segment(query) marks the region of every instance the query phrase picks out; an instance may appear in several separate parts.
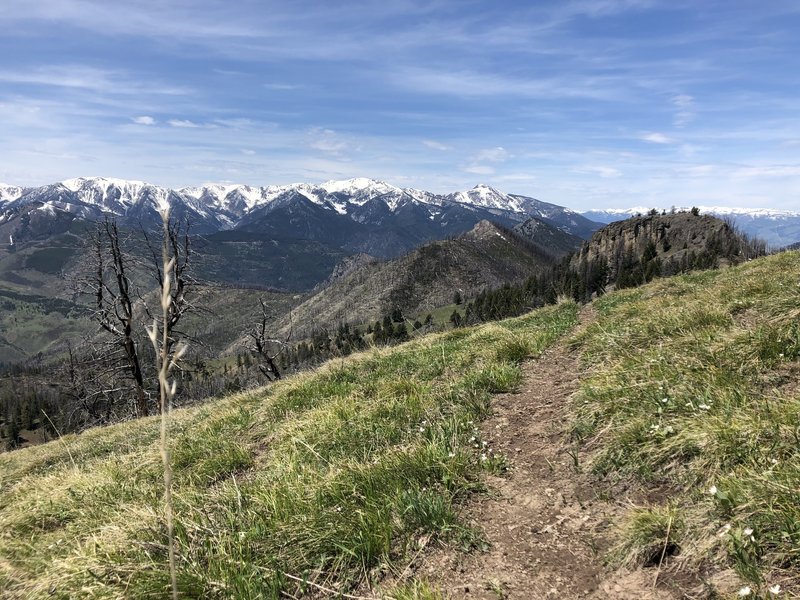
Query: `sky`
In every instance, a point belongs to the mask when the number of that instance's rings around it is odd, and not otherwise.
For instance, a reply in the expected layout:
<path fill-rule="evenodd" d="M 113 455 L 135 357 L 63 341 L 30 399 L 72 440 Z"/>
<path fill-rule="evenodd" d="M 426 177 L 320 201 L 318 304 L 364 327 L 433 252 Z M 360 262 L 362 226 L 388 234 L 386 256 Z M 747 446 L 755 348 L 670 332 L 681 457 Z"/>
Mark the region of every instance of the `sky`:
<path fill-rule="evenodd" d="M 793 0 L 744 1 L 734 0 L 417 1 L 123 0 L 1 0 L 0 17 L 0 182 L 19 185 L 40 185 L 83 175 L 142 180 L 171 187 L 228 182 L 261 185 L 366 177 L 440 193 L 468 189 L 479 183 L 577 209 L 706 205 L 800 209 L 800 4 Z"/>

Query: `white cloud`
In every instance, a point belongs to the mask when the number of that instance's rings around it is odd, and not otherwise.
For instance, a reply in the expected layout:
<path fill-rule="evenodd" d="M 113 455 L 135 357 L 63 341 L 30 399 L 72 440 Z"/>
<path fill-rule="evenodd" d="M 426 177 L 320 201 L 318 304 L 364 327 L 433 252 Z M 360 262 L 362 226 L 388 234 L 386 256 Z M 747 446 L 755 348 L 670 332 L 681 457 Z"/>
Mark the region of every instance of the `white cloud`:
<path fill-rule="evenodd" d="M 241 149 L 240 152 L 244 155 L 248 156 L 252 156 L 256 154 L 257 153 L 253 150 L 249 149 Z"/>
<path fill-rule="evenodd" d="M 470 97 L 515 96 L 542 99 L 562 99 L 566 98 L 617 101 L 621 99 L 619 88 L 620 79 L 610 76 L 583 77 L 579 76 L 539 78 L 515 78 L 489 73 L 470 71 L 452 71 L 413 67 L 398 70 L 391 75 L 392 82 L 399 87 L 412 90 L 417 93 L 453 95 L 459 97 Z"/>
<path fill-rule="evenodd" d="M 330 129 L 314 128 L 309 132 L 312 138 L 309 144 L 311 148 L 333 155 L 338 155 L 348 148 L 348 144 L 334 131 Z"/>
<path fill-rule="evenodd" d="M 299 86 L 291 84 L 279 83 L 265 83 L 261 85 L 266 89 L 274 90 L 279 91 L 288 91 L 300 88 Z"/>
<path fill-rule="evenodd" d="M 671 101 L 677 110 L 673 119 L 673 124 L 677 127 L 682 128 L 695 118 L 695 113 L 693 109 L 694 103 L 694 99 L 692 96 L 685 94 L 679 94 L 672 97 Z"/>
<path fill-rule="evenodd" d="M 489 166 L 483 165 L 470 165 L 461 169 L 465 172 L 481 175 L 492 175 L 495 173 L 495 169 Z"/>
<path fill-rule="evenodd" d="M 598 175 L 602 178 L 617 178 L 622 176 L 622 172 L 616 168 L 605 166 L 590 165 L 586 166 L 582 166 L 573 170 L 578 173 L 594 174 Z"/>
<path fill-rule="evenodd" d="M 48 86 L 91 91 L 103 95 L 135 95 L 145 94 L 168 95 L 185 95 L 189 90 L 169 85 L 153 84 L 125 71 L 100 69 L 90 66 L 73 64 L 71 65 L 44 65 L 30 70 L 20 71 L 0 71 L 0 82 Z"/>
<path fill-rule="evenodd" d="M 800 176 L 800 165 L 765 165 L 763 166 L 758 166 L 744 167 L 736 170 L 733 174 L 736 177 L 746 178 L 769 177 L 795 177 Z"/>
<path fill-rule="evenodd" d="M 137 124 L 150 126 L 156 123 L 155 119 L 151 116 L 143 115 L 144 116 L 139 116 L 132 118 L 133 122 Z"/>
<path fill-rule="evenodd" d="M 691 177 L 701 177 L 711 175 L 717 168 L 713 165 L 704 164 L 706 165 L 697 165 L 682 167 L 676 170 L 679 174 Z"/>
<path fill-rule="evenodd" d="M 481 162 L 485 161 L 492 162 L 503 162 L 507 160 L 511 157 L 510 153 L 502 147 L 498 147 L 481 150 L 474 158 L 475 162 Z"/>
<path fill-rule="evenodd" d="M 659 144 L 670 144 L 675 143 L 673 139 L 664 134 L 656 132 L 644 134 L 639 138 L 643 141 Z"/>
<path fill-rule="evenodd" d="M 451 149 L 451 147 L 439 142 L 432 140 L 423 140 L 422 143 L 427 147 L 437 150 L 442 151 L 446 151 Z"/>
<path fill-rule="evenodd" d="M 173 127 L 180 128 L 198 128 L 202 126 L 190 120 L 171 119 L 168 120 L 168 124 Z"/>

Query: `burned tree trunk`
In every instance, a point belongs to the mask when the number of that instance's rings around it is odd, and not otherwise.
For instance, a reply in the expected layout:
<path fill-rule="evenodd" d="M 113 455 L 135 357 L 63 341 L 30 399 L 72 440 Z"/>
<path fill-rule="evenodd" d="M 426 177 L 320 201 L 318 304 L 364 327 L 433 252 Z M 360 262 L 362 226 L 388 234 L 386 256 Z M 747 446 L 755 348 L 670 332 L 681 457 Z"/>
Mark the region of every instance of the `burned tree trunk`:
<path fill-rule="evenodd" d="M 248 348 L 259 361 L 258 367 L 261 372 L 268 380 L 273 381 L 281 379 L 281 374 L 275 362 L 276 358 L 286 349 L 292 334 L 291 317 L 290 311 L 290 326 L 289 331 L 285 339 L 269 338 L 267 332 L 270 321 L 269 311 L 264 299 L 260 298 L 261 315 L 259 323 L 247 332 L 252 344 Z"/>
<path fill-rule="evenodd" d="M 94 318 L 104 330 L 116 338 L 116 346 L 122 350 L 127 369 L 134 386 L 137 416 L 147 416 L 149 412 L 149 395 L 145 386 L 145 379 L 139 355 L 138 345 L 134 335 L 135 316 L 134 309 L 134 299 L 129 272 L 129 261 L 122 249 L 119 230 L 116 221 L 107 219 L 99 225 L 92 241 L 95 261 L 95 273 L 88 283 L 94 290 L 95 303 Z"/>

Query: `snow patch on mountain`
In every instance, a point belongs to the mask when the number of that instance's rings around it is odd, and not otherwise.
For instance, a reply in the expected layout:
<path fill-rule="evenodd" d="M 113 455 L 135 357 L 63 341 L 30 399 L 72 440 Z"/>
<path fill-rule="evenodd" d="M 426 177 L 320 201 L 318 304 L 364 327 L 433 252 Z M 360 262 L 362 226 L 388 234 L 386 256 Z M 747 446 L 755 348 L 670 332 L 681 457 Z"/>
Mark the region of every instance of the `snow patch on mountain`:
<path fill-rule="evenodd" d="M 519 200 L 492 187 L 484 184 L 478 184 L 473 189 L 466 191 L 459 191 L 447 196 L 454 201 L 490 209 L 494 209 L 505 210 L 515 212 L 524 212 L 524 209 Z"/>
<path fill-rule="evenodd" d="M 1 183 L 0 184 L 0 203 L 5 202 L 9 202 L 13 201 L 17 199 L 21 196 L 24 191 L 24 188 L 17 186 Z"/>

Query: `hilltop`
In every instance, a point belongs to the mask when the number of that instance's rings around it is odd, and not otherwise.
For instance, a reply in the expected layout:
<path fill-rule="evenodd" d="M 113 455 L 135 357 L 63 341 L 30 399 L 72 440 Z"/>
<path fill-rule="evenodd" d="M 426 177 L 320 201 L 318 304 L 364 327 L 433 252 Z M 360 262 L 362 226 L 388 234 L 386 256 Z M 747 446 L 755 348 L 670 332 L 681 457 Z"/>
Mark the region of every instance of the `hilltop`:
<path fill-rule="evenodd" d="M 780 248 L 800 240 L 800 212 L 765 208 L 740 208 L 720 206 L 700 206 L 695 207 L 701 214 L 715 216 L 733 224 L 749 236 L 760 239 L 774 249 Z M 646 215 L 651 212 L 653 208 L 640 206 L 635 208 L 623 209 L 591 210 L 582 212 L 582 215 L 594 221 L 606 224 L 636 216 Z M 673 206 L 662 210 L 656 210 L 660 213 L 689 212 L 691 207 L 681 207 L 677 208 Z"/>
<path fill-rule="evenodd" d="M 654 211 L 649 214 L 611 223 L 597 231 L 582 246 L 571 262 L 573 268 L 580 271 L 602 262 L 607 281 L 622 287 L 641 284 L 659 275 L 668 275 L 698 268 L 712 268 L 736 263 L 765 254 L 764 243 L 750 238 L 725 221 L 713 216 L 700 214 L 696 211 L 678 212 L 662 215 Z"/>
<path fill-rule="evenodd" d="M 794 492 L 800 485 L 796 430 L 800 339 L 797 302 L 800 253 L 787 252 L 721 270 L 697 272 L 607 294 L 590 305 L 595 317 L 567 302 L 506 321 L 427 336 L 391 349 L 373 349 L 267 388 L 174 412 L 170 436 L 174 450 L 179 588 L 188 597 L 275 597 L 350 590 L 364 596 L 413 599 L 436 598 L 435 587 L 449 588 L 444 570 L 425 571 L 438 560 L 479 565 L 468 572 L 476 598 L 492 591 L 520 599 L 511 572 L 539 573 L 543 594 L 554 588 L 564 597 L 731 597 L 746 588 L 766 599 L 774 589 L 791 598 L 800 586 L 800 516 Z M 145 419 L 104 428 L 0 456 L 4 476 L 0 486 L 0 584 L 11 597 L 89 595 L 99 597 L 163 595 L 168 586 L 156 419 Z M 578 564 L 557 554 L 562 545 L 542 546 L 541 564 L 527 563 L 528 552 L 502 554 L 505 571 L 492 572 L 503 543 L 489 524 L 500 517 L 491 497 L 478 493 L 487 484 L 505 494 L 524 483 L 527 464 L 541 465 L 543 476 L 524 490 L 529 502 L 552 505 L 552 521 L 526 533 L 538 545 L 550 537 L 592 550 Z M 576 380 L 559 396 L 549 379 L 531 379 L 539 368 L 568 369 Z M 512 417 L 516 428 L 547 420 L 507 446 L 501 424 Z M 532 389 L 555 404 L 522 410 Z M 590 573 L 579 590 L 570 586 L 570 575 Z M 553 489 L 541 484 L 553 478 L 574 487 Z"/>

